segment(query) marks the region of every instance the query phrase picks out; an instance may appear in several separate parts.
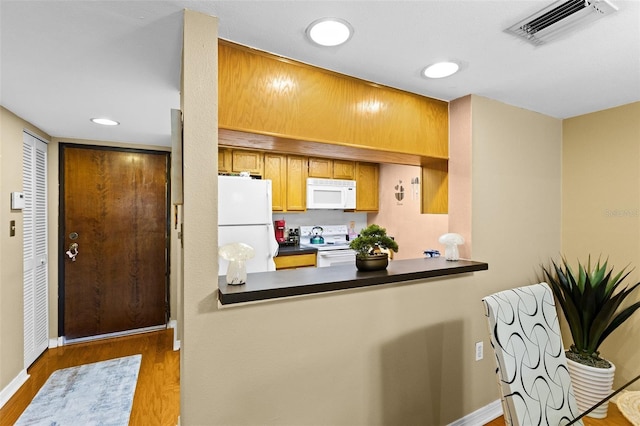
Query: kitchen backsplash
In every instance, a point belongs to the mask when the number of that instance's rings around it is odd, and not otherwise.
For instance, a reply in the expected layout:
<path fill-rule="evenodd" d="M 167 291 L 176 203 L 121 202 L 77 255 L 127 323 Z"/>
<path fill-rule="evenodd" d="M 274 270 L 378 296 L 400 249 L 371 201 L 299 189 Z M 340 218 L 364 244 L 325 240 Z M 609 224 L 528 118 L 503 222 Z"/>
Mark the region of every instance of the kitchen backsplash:
<path fill-rule="evenodd" d="M 367 226 L 367 213 L 349 213 L 338 210 L 309 210 L 303 213 L 273 213 L 273 220 L 285 219 L 287 229 L 292 229 L 301 226 L 330 225 L 345 225 L 349 226 L 351 222 L 354 222 L 355 233 L 358 234 L 361 230 Z"/>
<path fill-rule="evenodd" d="M 380 166 L 380 175 L 379 212 L 375 214 L 370 214 L 368 218 L 370 222 L 379 224 L 387 229 L 388 234 L 394 237 L 399 246 L 399 252 L 394 255 L 394 259 L 410 259 L 424 257 L 424 250 L 435 249 L 443 252 L 444 246 L 438 242 L 439 236 L 448 232 L 448 214 L 421 214 L 420 207 L 420 182 L 421 171 L 420 167 L 390 164 L 385 164 Z"/>

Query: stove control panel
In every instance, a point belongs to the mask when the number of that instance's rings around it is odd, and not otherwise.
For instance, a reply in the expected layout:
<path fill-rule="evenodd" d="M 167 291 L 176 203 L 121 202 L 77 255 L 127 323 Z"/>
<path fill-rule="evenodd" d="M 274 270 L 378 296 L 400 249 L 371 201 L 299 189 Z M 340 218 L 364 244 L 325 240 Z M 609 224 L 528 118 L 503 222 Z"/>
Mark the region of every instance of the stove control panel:
<path fill-rule="evenodd" d="M 323 240 L 322 245 L 326 246 L 329 245 L 347 245 L 348 241 L 347 237 L 348 231 L 347 225 L 316 225 L 312 226 L 300 226 L 300 245 L 306 245 L 311 244 L 311 238 L 317 235 L 321 236 Z"/>

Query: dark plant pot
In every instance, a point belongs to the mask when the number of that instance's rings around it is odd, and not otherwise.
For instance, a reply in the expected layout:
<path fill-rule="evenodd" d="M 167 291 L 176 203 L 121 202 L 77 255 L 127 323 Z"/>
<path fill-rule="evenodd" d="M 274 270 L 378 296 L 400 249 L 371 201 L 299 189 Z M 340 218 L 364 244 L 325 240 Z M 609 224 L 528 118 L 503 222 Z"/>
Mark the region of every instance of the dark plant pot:
<path fill-rule="evenodd" d="M 383 270 L 387 268 L 388 264 L 388 254 L 383 252 L 382 254 L 372 255 L 362 258 L 356 255 L 356 266 L 359 271 L 374 271 Z"/>

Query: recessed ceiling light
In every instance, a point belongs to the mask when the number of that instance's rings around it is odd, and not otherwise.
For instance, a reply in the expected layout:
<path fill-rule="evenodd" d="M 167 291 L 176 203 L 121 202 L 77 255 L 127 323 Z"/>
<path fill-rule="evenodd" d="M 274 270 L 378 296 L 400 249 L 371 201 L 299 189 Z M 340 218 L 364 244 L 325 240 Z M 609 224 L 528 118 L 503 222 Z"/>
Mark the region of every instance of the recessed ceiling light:
<path fill-rule="evenodd" d="M 339 18 L 322 18 L 311 23 L 307 28 L 306 32 L 309 38 L 315 43 L 324 46 L 336 46 L 344 43 L 351 37 L 353 30 L 349 23 Z"/>
<path fill-rule="evenodd" d="M 447 77 L 453 74 L 458 71 L 459 67 L 458 63 L 452 62 L 440 62 L 429 66 L 423 71 L 424 76 L 430 78 L 440 78 Z"/>
<path fill-rule="evenodd" d="M 110 119 L 104 118 L 91 118 L 90 121 L 96 124 L 98 124 L 108 126 L 116 126 L 120 124 L 119 122 Z"/>

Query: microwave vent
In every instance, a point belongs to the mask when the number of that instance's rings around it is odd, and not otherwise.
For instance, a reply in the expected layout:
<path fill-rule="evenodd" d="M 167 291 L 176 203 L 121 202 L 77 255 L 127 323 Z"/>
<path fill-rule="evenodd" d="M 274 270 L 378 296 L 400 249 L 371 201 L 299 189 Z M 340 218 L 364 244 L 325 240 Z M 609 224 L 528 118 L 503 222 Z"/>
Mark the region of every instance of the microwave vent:
<path fill-rule="evenodd" d="M 607 0 L 560 0 L 550 5 L 508 28 L 506 31 L 535 45 L 540 45 L 569 33 L 572 29 L 589 23 L 616 12 L 618 8 Z"/>

